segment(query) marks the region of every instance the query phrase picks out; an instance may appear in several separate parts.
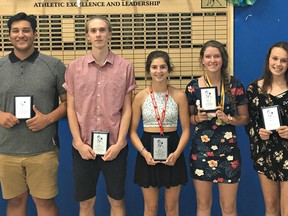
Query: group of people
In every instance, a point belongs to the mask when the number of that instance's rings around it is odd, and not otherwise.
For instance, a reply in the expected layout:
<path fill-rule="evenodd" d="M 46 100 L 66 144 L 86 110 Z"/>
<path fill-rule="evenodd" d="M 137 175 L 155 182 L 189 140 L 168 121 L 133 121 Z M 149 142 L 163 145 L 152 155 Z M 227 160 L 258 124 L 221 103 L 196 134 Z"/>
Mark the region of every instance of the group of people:
<path fill-rule="evenodd" d="M 263 76 L 252 83 L 245 89 L 240 80 L 228 73 L 228 54 L 225 48 L 220 42 L 212 40 L 205 43 L 200 52 L 200 62 L 204 75 L 193 79 L 187 85 L 185 92 L 176 88 L 169 84 L 169 75 L 174 69 L 168 53 L 160 50 L 154 51 L 147 56 L 145 70 L 151 84 L 133 97 L 132 93 L 136 86 L 133 64 L 112 52 L 107 44 L 111 38 L 112 28 L 108 19 L 101 16 L 92 17 L 87 21 L 86 30 L 87 40 L 91 43 L 92 51 L 73 61 L 66 67 L 60 60 L 40 53 L 34 46 L 34 41 L 37 37 L 35 16 L 19 13 L 8 20 L 9 38 L 14 48 L 10 54 L 0 59 L 0 180 L 3 198 L 8 200 L 6 216 L 26 215 L 27 196 L 32 195 L 39 216 L 54 216 L 58 214 L 54 197 L 58 194 L 57 179 L 59 142 L 56 122 L 67 115 L 70 129 L 73 138 L 72 159 L 75 200 L 80 203 L 79 216 L 94 216 L 94 206 L 96 199 L 96 186 L 100 172 L 104 174 L 107 196 L 111 207 L 110 216 L 125 215 L 124 196 L 128 148 L 127 134 L 132 144 L 138 151 L 135 164 L 134 182 L 141 187 L 144 200 L 144 216 L 157 216 L 159 189 L 165 187 L 165 209 L 168 216 L 179 215 L 179 197 L 182 186 L 188 181 L 185 158 L 183 152 L 191 135 L 192 139 L 190 155 L 190 172 L 196 192 L 197 206 L 197 216 L 214 215 L 211 211 L 212 201 L 212 184 L 218 183 L 222 216 L 237 216 L 236 200 L 238 185 L 241 173 L 241 160 L 235 126 L 244 125 L 250 139 L 251 155 L 262 186 L 267 215 L 288 215 L 288 123 L 288 42 L 278 42 L 269 49 L 266 59 Z M 15 97 L 24 95 L 33 98 L 32 116 L 25 119 L 19 118 L 15 113 Z M 280 126 L 272 130 L 266 129 L 263 119 L 263 107 L 269 108 L 277 106 Z M 201 96 L 202 88 L 216 87 L 215 99 L 217 106 L 212 110 L 206 110 L 202 106 Z M 108 147 L 104 155 L 97 155 L 92 146 L 92 133 L 109 134 L 107 141 Z M 138 133 L 138 126 L 143 127 L 143 135 Z M 160 140 L 162 148 L 157 150 L 158 146 Z"/>

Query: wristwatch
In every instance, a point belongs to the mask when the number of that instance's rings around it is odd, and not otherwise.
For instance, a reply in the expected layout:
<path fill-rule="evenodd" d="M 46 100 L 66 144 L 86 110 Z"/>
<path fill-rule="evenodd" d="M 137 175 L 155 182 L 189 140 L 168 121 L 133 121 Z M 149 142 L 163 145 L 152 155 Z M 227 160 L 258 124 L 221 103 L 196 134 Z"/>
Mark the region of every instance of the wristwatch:
<path fill-rule="evenodd" d="M 228 118 L 228 122 L 226 123 L 230 124 L 233 120 L 233 118 L 229 113 L 227 117 Z"/>

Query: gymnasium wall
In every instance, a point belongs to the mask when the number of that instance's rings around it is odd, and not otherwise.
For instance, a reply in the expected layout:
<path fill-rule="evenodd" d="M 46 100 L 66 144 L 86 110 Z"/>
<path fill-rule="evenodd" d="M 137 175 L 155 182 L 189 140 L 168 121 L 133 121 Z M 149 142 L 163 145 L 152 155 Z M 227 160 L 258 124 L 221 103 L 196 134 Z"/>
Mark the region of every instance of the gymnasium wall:
<path fill-rule="evenodd" d="M 144 61 L 147 54 L 153 49 L 164 49 L 170 53 L 176 69 L 171 82 L 182 90 L 193 76 L 201 75 L 201 71 L 198 67 L 198 57 L 199 49 L 204 41 L 211 39 L 216 39 L 225 43 L 231 58 L 231 72 L 241 80 L 245 86 L 262 74 L 265 55 L 269 47 L 277 41 L 287 40 L 288 36 L 287 24 L 288 16 L 286 12 L 288 1 L 280 0 L 258 0 L 252 7 L 233 7 L 229 4 L 223 7 L 225 1 L 220 1 L 221 5 L 214 1 L 179 0 L 139 1 L 135 0 L 132 2 L 145 2 L 156 5 L 144 6 L 124 6 L 131 1 L 113 1 L 110 6 L 99 6 L 88 7 L 84 5 L 80 7 L 74 6 L 75 1 L 65 1 L 65 7 L 61 5 L 64 1 L 54 0 L 60 7 L 39 7 L 34 5 L 42 2 L 48 3 L 53 1 L 10 0 L 0 3 L 1 9 L 0 16 L 1 20 L 0 35 L 0 57 L 2 48 L 2 55 L 7 54 L 11 48 L 7 39 L 7 32 L 5 23 L 10 15 L 23 11 L 37 15 L 39 21 L 44 20 L 39 28 L 44 30 L 37 42 L 40 50 L 62 59 L 66 63 L 88 51 L 89 44 L 84 40 L 83 29 L 84 20 L 93 14 L 107 14 L 113 21 L 116 31 L 115 37 L 111 42 L 112 50 L 134 62 L 136 75 L 139 88 L 145 87 L 147 83 L 144 73 Z M 238 128 L 239 143 L 241 150 L 243 170 L 238 192 L 238 216 L 264 216 L 263 198 L 257 175 L 253 170 L 250 158 L 248 138 L 242 126 Z M 60 151 L 59 186 L 60 193 L 56 198 L 59 209 L 59 216 L 78 216 L 78 205 L 73 198 L 71 158 L 71 139 L 67 119 L 62 119 L 59 127 L 61 147 Z M 133 174 L 136 152 L 129 141 L 128 169 L 125 198 L 128 216 L 135 216 L 142 215 L 143 209 L 143 198 L 139 187 L 133 184 Z M 195 216 L 196 208 L 195 194 L 190 177 L 188 184 L 182 188 L 180 199 L 180 216 Z M 109 207 L 105 192 L 105 185 L 101 176 L 97 190 L 96 215 L 104 216 L 109 215 Z M 217 187 L 214 187 L 212 216 L 221 216 Z M 36 216 L 35 205 L 29 199 L 28 216 Z M 164 216 L 163 191 L 161 191 L 159 211 L 159 216 Z M 5 215 L 6 201 L 0 199 L 0 216 Z M 188 166 L 189 145 L 186 147 L 185 152 Z M 90 4 L 89 1 L 82 1 L 83 4 Z M 139 134 L 144 131 L 139 127 Z M 168 32 L 165 39 L 164 32 Z M 101 4 L 107 4 L 108 0 Z"/>
<path fill-rule="evenodd" d="M 135 71 L 138 87 L 135 92 L 139 91 L 149 84 L 145 76 L 144 68 L 146 56 L 153 50 L 157 49 L 161 49 L 169 52 L 176 70 L 171 77 L 170 83 L 179 88 L 184 89 L 186 84 L 193 76 L 202 74 L 202 70 L 199 67 L 198 56 L 200 48 L 204 42 L 211 39 L 215 39 L 220 41 L 227 46 L 228 51 L 233 54 L 233 7 L 224 0 L 219 0 L 214 3 L 210 0 L 200 0 L 186 1 L 182 0 L 179 5 L 179 0 L 164 0 L 160 1 L 152 0 L 141 1 L 137 0 L 107 1 L 98 2 L 90 0 L 81 0 L 80 7 L 77 7 L 77 0 L 63 0 L 59 1 L 47 0 L 19 0 L 17 1 L 6 1 L 2 6 L 2 13 L 0 27 L 2 45 L 0 48 L 0 56 L 9 53 L 12 47 L 8 38 L 8 32 L 6 24 L 10 16 L 17 12 L 22 11 L 24 7 L 26 13 L 36 15 L 38 20 L 38 25 L 37 27 L 39 36 L 36 41 L 36 45 L 41 52 L 60 58 L 66 65 L 72 60 L 87 53 L 91 48 L 85 37 L 85 23 L 88 18 L 96 14 L 104 15 L 108 17 L 113 27 L 113 32 L 110 47 L 114 52 L 124 57 L 134 63 Z"/>

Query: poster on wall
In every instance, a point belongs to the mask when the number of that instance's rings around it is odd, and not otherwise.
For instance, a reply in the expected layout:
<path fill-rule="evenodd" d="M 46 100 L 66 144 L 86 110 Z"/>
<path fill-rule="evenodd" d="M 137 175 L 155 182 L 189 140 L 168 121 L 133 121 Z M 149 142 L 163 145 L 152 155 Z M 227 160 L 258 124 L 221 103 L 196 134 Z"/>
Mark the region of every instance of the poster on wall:
<path fill-rule="evenodd" d="M 201 0 L 201 7 L 204 8 L 226 8 L 227 6 L 227 0 Z"/>

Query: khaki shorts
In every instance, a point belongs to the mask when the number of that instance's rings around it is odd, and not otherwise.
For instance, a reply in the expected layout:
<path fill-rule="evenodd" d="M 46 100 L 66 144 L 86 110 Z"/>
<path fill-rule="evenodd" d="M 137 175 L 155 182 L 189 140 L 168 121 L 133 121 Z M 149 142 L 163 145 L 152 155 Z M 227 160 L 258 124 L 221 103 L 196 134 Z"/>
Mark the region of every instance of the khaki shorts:
<path fill-rule="evenodd" d="M 58 167 L 59 163 L 58 158 L 58 150 L 54 151 L 31 156 L 20 156 L 0 155 L 0 179 L 2 190 L 2 194 L 4 199 L 9 199 L 14 198 L 29 190 L 29 193 L 34 197 L 42 199 L 48 199 L 52 198 L 56 196 L 58 192 L 57 181 Z"/>

